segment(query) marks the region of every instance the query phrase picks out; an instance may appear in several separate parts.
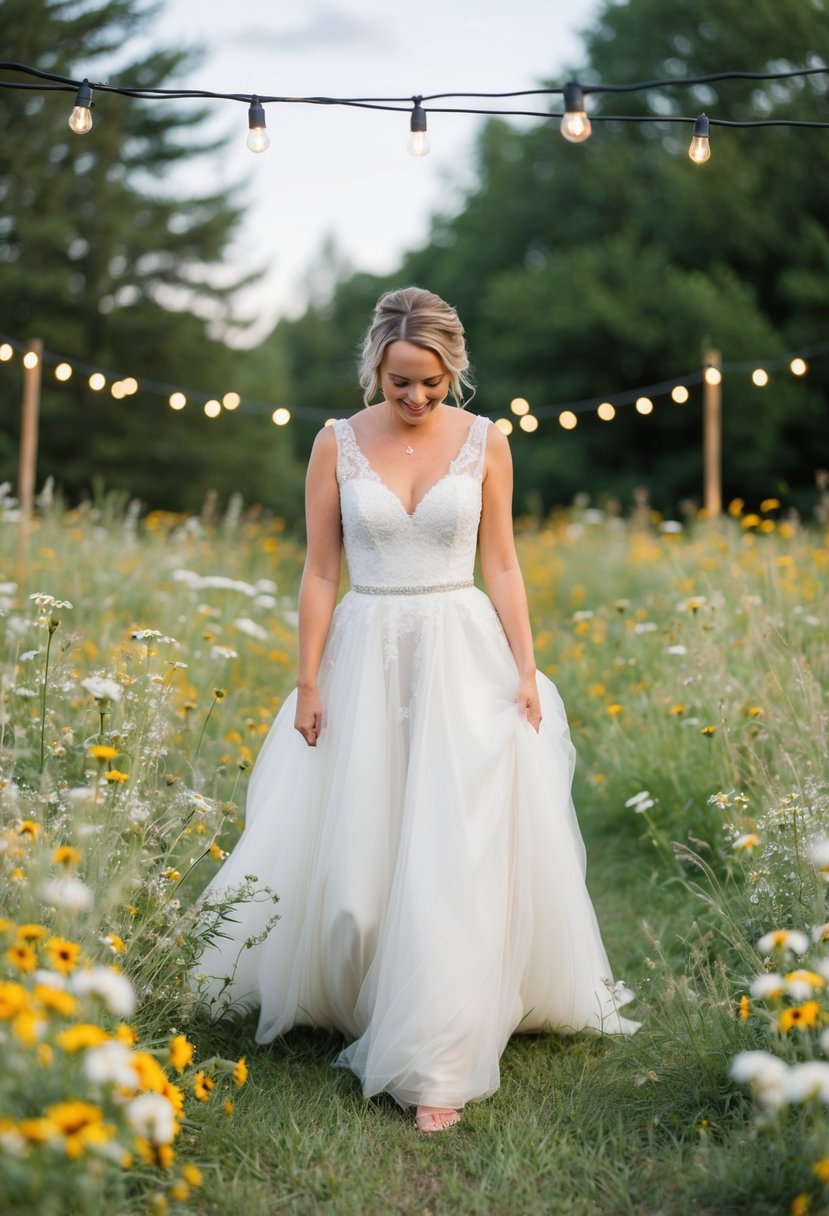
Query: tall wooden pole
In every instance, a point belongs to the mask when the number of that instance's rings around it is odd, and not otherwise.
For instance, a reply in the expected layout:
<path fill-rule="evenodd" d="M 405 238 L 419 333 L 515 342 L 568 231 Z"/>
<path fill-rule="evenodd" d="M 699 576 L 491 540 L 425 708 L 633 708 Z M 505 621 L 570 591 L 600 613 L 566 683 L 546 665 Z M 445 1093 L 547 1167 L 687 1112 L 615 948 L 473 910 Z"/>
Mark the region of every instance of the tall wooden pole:
<path fill-rule="evenodd" d="M 722 432 L 721 409 L 721 358 L 720 351 L 706 350 L 703 355 L 703 451 L 704 473 L 704 506 L 706 518 L 717 519 L 722 513 Z"/>
<path fill-rule="evenodd" d="M 25 527 L 31 519 L 33 511 L 36 474 L 41 377 L 43 343 L 42 339 L 32 339 L 28 342 L 24 362 L 22 407 L 19 464 L 18 497 L 20 506 L 21 524 Z"/>

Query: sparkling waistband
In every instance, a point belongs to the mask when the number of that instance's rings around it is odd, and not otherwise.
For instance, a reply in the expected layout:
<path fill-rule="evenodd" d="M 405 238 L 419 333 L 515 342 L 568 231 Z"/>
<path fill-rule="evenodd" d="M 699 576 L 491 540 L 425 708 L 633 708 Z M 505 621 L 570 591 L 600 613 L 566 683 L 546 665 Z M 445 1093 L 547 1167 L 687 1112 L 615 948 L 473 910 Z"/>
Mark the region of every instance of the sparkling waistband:
<path fill-rule="evenodd" d="M 462 581 L 449 583 L 400 587 L 353 585 L 351 590 L 359 594 L 364 594 L 385 596 L 398 595 L 415 595 L 454 591 L 474 587 L 474 579 L 469 579 Z"/>

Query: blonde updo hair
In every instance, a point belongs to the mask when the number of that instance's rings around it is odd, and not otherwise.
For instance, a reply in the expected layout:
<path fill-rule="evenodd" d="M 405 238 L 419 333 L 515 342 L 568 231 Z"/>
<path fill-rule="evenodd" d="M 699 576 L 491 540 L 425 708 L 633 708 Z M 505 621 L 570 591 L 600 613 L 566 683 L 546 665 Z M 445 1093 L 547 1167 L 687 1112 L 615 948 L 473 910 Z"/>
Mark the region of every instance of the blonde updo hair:
<path fill-rule="evenodd" d="M 362 345 L 359 367 L 359 381 L 364 393 L 364 404 L 370 405 L 380 389 L 380 370 L 386 347 L 396 341 L 403 340 L 431 351 L 442 361 L 450 376 L 449 391 L 456 405 L 462 408 L 474 393 L 462 324 L 455 309 L 435 294 L 414 285 L 382 294 L 375 308 L 371 323 Z"/>

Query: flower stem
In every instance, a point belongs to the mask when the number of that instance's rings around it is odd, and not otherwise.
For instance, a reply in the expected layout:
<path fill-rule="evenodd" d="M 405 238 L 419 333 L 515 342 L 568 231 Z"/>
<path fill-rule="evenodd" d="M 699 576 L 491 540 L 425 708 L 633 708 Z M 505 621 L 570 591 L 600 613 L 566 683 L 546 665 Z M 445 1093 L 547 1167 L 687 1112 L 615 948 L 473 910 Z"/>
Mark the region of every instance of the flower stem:
<path fill-rule="evenodd" d="M 50 622 L 47 641 L 43 680 L 41 695 L 41 717 L 40 740 L 40 772 L 43 772 L 45 761 L 45 733 L 46 699 L 50 653 L 51 643 L 54 631 L 51 626 Z"/>

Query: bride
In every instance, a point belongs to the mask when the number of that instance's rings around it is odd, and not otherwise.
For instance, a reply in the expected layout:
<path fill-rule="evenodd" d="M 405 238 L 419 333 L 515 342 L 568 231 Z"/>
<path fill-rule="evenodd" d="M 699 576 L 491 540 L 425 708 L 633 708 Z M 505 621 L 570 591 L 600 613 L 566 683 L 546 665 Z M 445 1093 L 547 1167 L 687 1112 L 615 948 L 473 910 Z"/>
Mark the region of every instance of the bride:
<path fill-rule="evenodd" d="M 570 796 L 574 754 L 561 701 L 553 685 L 535 670 L 526 598 L 511 527 L 512 468 L 507 439 L 486 418 L 459 409 L 470 386 L 463 328 L 454 309 L 427 291 L 412 286 L 381 296 L 363 345 L 360 374 L 366 409 L 319 432 L 306 473 L 307 554 L 299 597 L 298 686 L 276 717 L 250 779 L 245 832 L 209 888 L 214 897 L 254 873 L 280 895 L 281 919 L 265 940 L 247 949 L 268 916 L 262 904 L 244 904 L 199 962 L 205 995 L 260 1010 L 257 1040 L 266 1043 L 298 1023 L 338 1029 L 349 1042 L 335 1063 L 355 1072 L 367 1097 L 385 1091 L 404 1107 L 415 1106 L 417 1128 L 430 1133 L 454 1125 L 465 1102 L 490 1096 L 499 1086 L 499 1058 L 514 1031 L 631 1033 L 639 1026 L 617 1012 L 630 993 L 614 983 L 584 879 L 584 851 Z M 337 604 L 343 547 L 352 588 Z M 477 547 L 486 595 L 472 582 Z"/>

